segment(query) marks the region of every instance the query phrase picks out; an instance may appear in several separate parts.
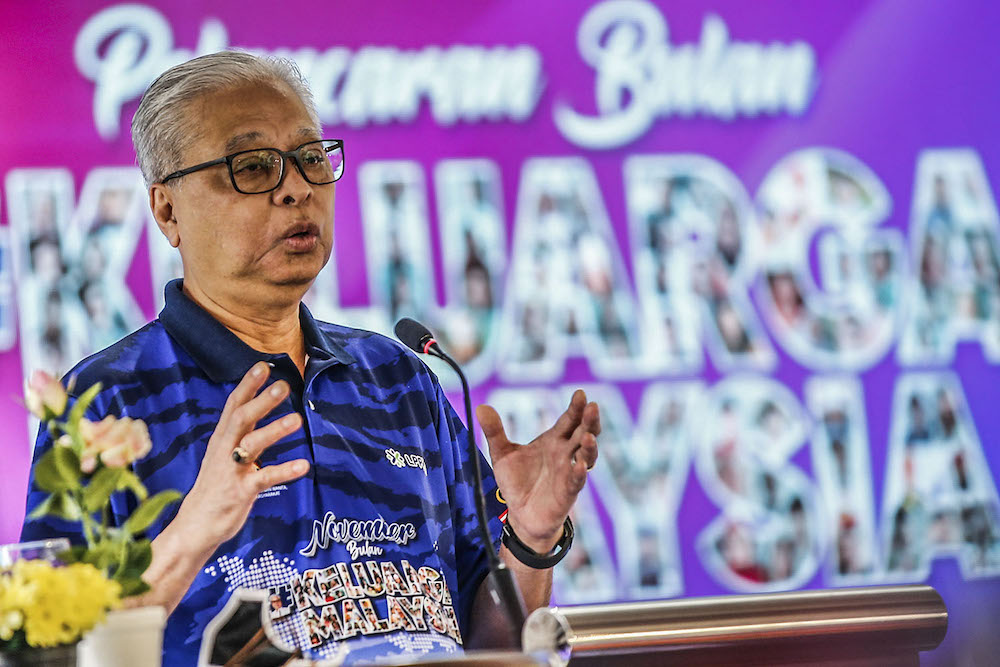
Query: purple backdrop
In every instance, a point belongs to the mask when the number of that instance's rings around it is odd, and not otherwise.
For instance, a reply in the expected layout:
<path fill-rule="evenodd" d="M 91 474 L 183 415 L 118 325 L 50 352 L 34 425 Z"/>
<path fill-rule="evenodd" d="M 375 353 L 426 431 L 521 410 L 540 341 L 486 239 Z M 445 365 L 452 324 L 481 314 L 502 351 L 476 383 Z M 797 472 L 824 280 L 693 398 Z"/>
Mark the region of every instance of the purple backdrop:
<path fill-rule="evenodd" d="M 455 346 L 468 345 L 475 400 L 496 402 L 524 434 L 567 385 L 584 384 L 607 405 L 612 426 L 602 465 L 580 510 L 582 560 L 556 589 L 561 601 L 586 601 L 573 591 L 587 586 L 599 600 L 924 580 L 940 589 L 952 613 L 948 638 L 927 664 L 988 664 L 1000 645 L 988 621 L 1000 611 L 997 499 L 999 413 L 993 406 L 1000 356 L 996 196 L 1000 189 L 1000 102 L 995 79 L 1000 8 L 991 3 L 829 2 L 797 6 L 777 2 L 617 3 L 439 2 L 429 6 L 373 0 L 360 7 L 303 3 L 151 3 L 126 11 L 107 1 L 7 6 L 2 59 L 3 251 L 0 271 L 0 445 L 9 469 L 0 488 L 0 544 L 18 539 L 31 445 L 19 396 L 23 373 L 33 367 L 68 368 L 44 340 L 53 315 L 67 333 L 58 354 L 78 358 L 99 348 L 94 321 L 110 332 L 156 317 L 158 292 L 172 265 L 148 230 L 133 170 L 134 156 L 127 129 L 137 101 L 112 89 L 129 86 L 166 38 L 167 50 L 239 47 L 294 55 L 314 81 L 328 135 L 345 139 L 348 173 L 338 185 L 336 270 L 316 297 L 320 312 L 379 328 L 408 311 L 439 323 Z M 470 251 L 447 245 L 463 234 L 489 275 L 487 303 L 470 296 Z M 55 237 L 62 266 L 49 289 L 34 242 Z M 83 296 L 90 242 L 103 245 L 105 263 L 94 280 L 104 298 Z M 740 240 L 738 258 L 725 265 L 724 217 L 732 214 Z M 695 352 L 672 357 L 666 335 L 694 335 Z M 541 308 L 545 344 L 531 352 L 532 307 Z M 183 53 L 149 63 L 148 80 Z M 657 265 L 670 275 L 673 287 L 655 286 Z M 876 265 L 881 252 L 891 268 L 882 283 Z M 133 297 L 111 287 L 118 270 Z M 397 233 L 404 247 L 382 248 Z M 435 286 L 422 302 L 419 285 Z"/>

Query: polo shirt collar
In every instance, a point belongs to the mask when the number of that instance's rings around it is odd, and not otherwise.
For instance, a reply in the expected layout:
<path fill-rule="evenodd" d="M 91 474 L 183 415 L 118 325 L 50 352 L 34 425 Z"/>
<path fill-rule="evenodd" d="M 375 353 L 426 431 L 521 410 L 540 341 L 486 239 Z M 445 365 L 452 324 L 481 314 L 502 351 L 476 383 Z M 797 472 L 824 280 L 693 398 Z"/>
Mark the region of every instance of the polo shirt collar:
<path fill-rule="evenodd" d="M 238 382 L 254 364 L 261 360 L 269 362 L 284 355 L 260 352 L 250 347 L 186 295 L 182 289 L 182 278 L 168 282 L 164 289 L 165 305 L 158 317 L 168 332 L 208 375 L 216 383 Z M 346 364 L 354 363 L 354 359 L 331 335 L 321 329 L 306 306 L 300 303 L 299 317 L 305 339 L 307 353 L 311 358 Z"/>

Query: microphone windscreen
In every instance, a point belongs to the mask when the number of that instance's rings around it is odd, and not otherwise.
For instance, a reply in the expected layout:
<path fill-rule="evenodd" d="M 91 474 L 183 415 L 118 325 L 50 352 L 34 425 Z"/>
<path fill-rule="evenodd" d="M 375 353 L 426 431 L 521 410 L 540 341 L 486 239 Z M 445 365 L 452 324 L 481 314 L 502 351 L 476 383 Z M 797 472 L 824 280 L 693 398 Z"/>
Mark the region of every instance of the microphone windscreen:
<path fill-rule="evenodd" d="M 422 324 L 410 318 L 402 318 L 396 324 L 394 328 L 395 334 L 400 341 L 415 352 L 422 354 L 424 353 L 424 346 L 428 339 L 433 338 L 433 334 Z"/>

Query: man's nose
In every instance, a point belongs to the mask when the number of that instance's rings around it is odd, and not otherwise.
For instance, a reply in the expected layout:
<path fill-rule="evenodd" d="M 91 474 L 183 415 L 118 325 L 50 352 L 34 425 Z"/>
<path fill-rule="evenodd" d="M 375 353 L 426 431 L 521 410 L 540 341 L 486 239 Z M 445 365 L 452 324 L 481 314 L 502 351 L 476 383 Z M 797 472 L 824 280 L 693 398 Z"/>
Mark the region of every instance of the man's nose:
<path fill-rule="evenodd" d="M 303 176 L 298 166 L 294 156 L 286 156 L 282 181 L 272 193 L 273 202 L 277 205 L 291 205 L 302 204 L 311 196 L 313 186 Z"/>

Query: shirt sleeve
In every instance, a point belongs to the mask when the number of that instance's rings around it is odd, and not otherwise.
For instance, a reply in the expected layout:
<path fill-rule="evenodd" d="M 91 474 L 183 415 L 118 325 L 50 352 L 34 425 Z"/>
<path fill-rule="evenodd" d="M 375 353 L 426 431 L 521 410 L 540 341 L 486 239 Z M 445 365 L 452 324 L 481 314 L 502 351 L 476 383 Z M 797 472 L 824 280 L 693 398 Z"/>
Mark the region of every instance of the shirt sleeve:
<path fill-rule="evenodd" d="M 468 636 L 473 603 L 479 587 L 488 573 L 489 563 L 486 548 L 499 552 L 502 525 L 499 517 L 506 508 L 501 500 L 491 466 L 484 455 L 478 451 L 483 491 L 485 495 L 490 543 L 485 543 L 481 534 L 476 509 L 474 478 L 474 468 L 469 458 L 468 445 L 468 431 L 438 385 L 436 388 L 440 410 L 439 421 L 440 441 L 442 449 L 448 447 L 455 466 L 452 494 L 452 520 L 455 532 L 455 551 L 459 591 L 457 612 L 462 635 Z"/>

